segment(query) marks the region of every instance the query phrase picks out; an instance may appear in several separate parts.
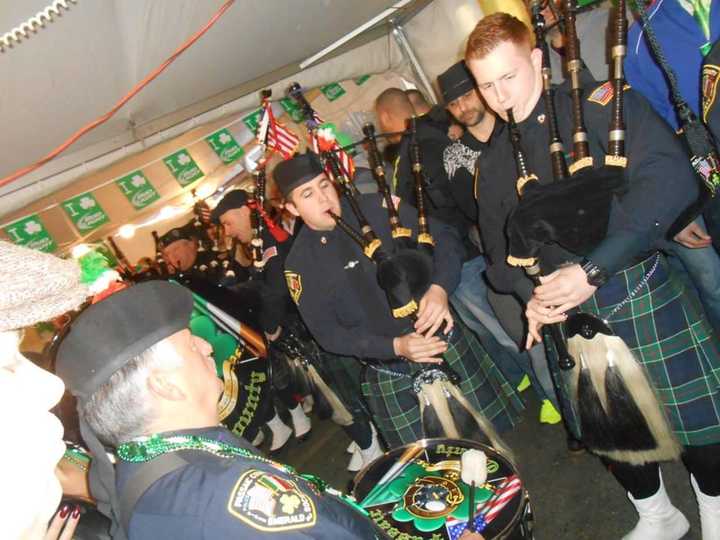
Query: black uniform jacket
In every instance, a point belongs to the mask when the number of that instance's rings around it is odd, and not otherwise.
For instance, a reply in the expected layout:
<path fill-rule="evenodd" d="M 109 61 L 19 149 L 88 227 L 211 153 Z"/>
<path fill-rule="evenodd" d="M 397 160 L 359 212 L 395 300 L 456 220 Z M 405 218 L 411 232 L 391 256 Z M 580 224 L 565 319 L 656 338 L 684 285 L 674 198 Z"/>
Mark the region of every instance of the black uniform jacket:
<path fill-rule="evenodd" d="M 370 539 L 376 538 L 372 521 L 333 495 L 318 493 L 315 487 L 297 475 L 287 472 L 279 465 L 244 457 L 222 458 L 203 451 L 183 451 L 182 456 L 189 464 L 161 477 L 137 501 L 130 521 L 129 540 L 155 540 L 168 537 L 174 540 L 263 539 Z M 237 438 L 224 427 L 181 431 L 172 433 L 204 436 L 237 447 L 254 450 L 249 444 Z M 138 468 L 139 464 L 118 461 L 116 481 L 119 491 Z"/>
<path fill-rule="evenodd" d="M 263 248 L 263 260 L 265 264 L 262 272 L 251 272 L 253 280 L 261 282 L 259 289 L 262 296 L 262 304 L 261 325 L 264 332 L 273 333 L 280 326 L 284 325 L 286 320 L 295 310 L 289 295 L 284 276 L 284 262 L 291 248 L 293 240 L 292 235 L 285 242 L 278 242 L 266 227 L 262 230 Z"/>
<path fill-rule="evenodd" d="M 666 245 L 664 237 L 668 228 L 682 211 L 697 198 L 697 185 L 686 154 L 675 135 L 644 98 L 630 89 L 625 92 L 626 151 L 628 163 L 625 173 L 628 184 L 628 192 L 613 201 L 607 237 L 587 256 L 591 261 L 613 273 L 631 265 L 654 249 Z M 506 226 L 507 217 L 518 201 L 516 182 L 518 176 L 506 124 L 498 120 L 491 138 L 479 159 L 475 192 L 478 204 L 478 221 L 486 253 L 490 260 L 487 275 L 492 287 L 500 293 L 517 293 L 525 302 L 530 298 L 533 286 L 521 269 L 509 266 L 506 262 L 507 251 Z M 608 83 L 596 83 L 585 88 L 583 106 L 590 150 L 596 165 L 603 163 L 607 147 L 612 91 Z M 549 153 L 549 137 L 544 102 L 542 97 L 528 118 L 518 125 L 530 172 L 535 173 L 542 183 L 553 182 Z M 555 102 L 561 135 L 567 152 L 572 150 L 572 126 L 571 101 L 567 86 L 557 87 Z M 578 257 L 555 246 L 548 246 L 540 253 L 546 273 L 566 261 L 578 261 Z"/>
<path fill-rule="evenodd" d="M 364 255 L 360 247 L 338 228 L 328 231 L 316 231 L 304 226 L 296 239 L 286 262 L 286 277 L 290 291 L 306 324 L 320 346 L 331 353 L 362 358 L 390 359 L 394 357 L 393 338 L 403 335 L 411 330 L 408 319 L 393 319 L 386 295 L 377 283 L 375 264 Z M 463 251 L 456 231 L 450 226 L 430 218 L 429 226 L 435 240 L 433 283 L 439 285 L 450 295 L 458 285 Z M 386 249 L 391 249 L 392 241 L 387 213 L 379 194 L 367 194 L 358 199 L 364 214 Z M 415 209 L 404 203 L 399 204 L 399 214 L 403 226 L 416 230 L 417 216 Z M 342 217 L 358 230 L 358 225 L 347 204 L 343 202 Z"/>

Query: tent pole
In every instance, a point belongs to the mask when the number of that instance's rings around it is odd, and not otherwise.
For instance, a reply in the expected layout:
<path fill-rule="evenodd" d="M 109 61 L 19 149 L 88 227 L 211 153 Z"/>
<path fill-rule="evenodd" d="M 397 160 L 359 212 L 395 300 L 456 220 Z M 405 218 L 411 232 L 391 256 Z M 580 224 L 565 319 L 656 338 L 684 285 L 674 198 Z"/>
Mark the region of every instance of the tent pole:
<path fill-rule="evenodd" d="M 391 19 L 389 21 L 392 28 L 392 34 L 404 58 L 409 62 L 413 72 L 422 86 L 423 93 L 428 97 L 432 104 L 437 104 L 438 101 L 433 88 L 424 70 L 418 60 L 408 40 L 402 25 L 395 20 Z"/>

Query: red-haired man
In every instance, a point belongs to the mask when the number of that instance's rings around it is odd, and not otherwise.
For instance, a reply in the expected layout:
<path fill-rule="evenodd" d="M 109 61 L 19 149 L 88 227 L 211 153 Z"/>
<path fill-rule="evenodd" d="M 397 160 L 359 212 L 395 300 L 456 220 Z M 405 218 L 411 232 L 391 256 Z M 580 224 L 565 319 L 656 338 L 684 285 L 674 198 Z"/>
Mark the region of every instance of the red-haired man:
<path fill-rule="evenodd" d="M 520 297 L 525 303 L 529 329 L 527 345 L 540 340 L 540 328 L 545 324 L 563 322 L 568 311 L 578 308 L 607 320 L 614 333 L 623 339 L 646 369 L 655 386 L 676 436 L 684 447 L 683 459 L 691 475 L 701 511 L 704 538 L 720 538 L 720 354 L 717 341 L 699 306 L 669 274 L 665 258 L 658 251 L 667 246 L 664 234 L 679 214 L 697 197 L 697 185 L 685 154 L 674 135 L 643 98 L 629 90 L 625 96 L 626 149 L 629 158 L 625 174 L 627 191 L 613 199 L 606 237 L 584 258 L 554 245 L 543 246 L 540 256 L 548 273 L 541 286 L 534 287 L 521 270 L 507 265 L 508 248 L 505 233 L 506 220 L 517 204 L 516 171 L 507 124 L 499 121 L 479 162 L 476 189 L 481 234 L 491 263 L 486 274 L 495 290 Z M 544 183 L 552 182 L 547 114 L 542 97 L 541 50 L 533 48 L 529 28 L 512 16 L 499 13 L 483 18 L 469 37 L 465 59 L 488 106 L 505 121 L 511 109 L 525 148 L 528 168 Z M 689 527 L 687 520 L 668 500 L 656 462 L 638 466 L 605 460 L 637 509 L 641 519 L 625 539 L 680 539 Z M 596 83 L 584 89 L 582 106 L 588 131 L 588 143 L 596 164 L 602 163 L 606 154 L 612 87 Z M 568 88 L 558 87 L 554 98 L 562 140 L 572 141 L 572 104 Z"/>

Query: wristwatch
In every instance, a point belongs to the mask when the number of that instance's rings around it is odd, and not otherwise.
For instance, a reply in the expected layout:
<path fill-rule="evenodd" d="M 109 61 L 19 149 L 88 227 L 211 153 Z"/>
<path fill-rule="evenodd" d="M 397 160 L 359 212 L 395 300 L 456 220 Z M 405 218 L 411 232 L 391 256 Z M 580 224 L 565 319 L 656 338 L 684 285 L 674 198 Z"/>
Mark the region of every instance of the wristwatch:
<path fill-rule="evenodd" d="M 589 284 L 598 288 L 604 285 L 610 277 L 608 272 L 603 268 L 588 259 L 584 259 L 580 262 L 582 270 L 586 273 L 588 285 Z"/>

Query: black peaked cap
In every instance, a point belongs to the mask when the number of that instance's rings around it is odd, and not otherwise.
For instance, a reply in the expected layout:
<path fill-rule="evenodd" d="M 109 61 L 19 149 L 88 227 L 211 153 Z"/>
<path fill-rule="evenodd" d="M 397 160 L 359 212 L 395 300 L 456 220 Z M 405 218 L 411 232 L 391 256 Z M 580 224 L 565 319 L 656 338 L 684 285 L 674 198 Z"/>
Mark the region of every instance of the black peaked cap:
<path fill-rule="evenodd" d="M 56 359 L 56 372 L 74 396 L 83 401 L 88 398 L 116 372 L 132 359 L 160 341 L 188 327 L 193 305 L 193 298 L 190 292 L 178 284 L 158 280 L 140 283 L 118 292 L 87 308 L 72 322 L 68 332 L 59 346 Z"/>
<path fill-rule="evenodd" d="M 214 223 L 219 224 L 221 215 L 230 210 L 239 208 L 243 206 L 247 205 L 249 196 L 247 192 L 243 190 L 237 189 L 227 193 L 219 202 L 213 210 L 211 214 L 211 219 Z"/>
<path fill-rule="evenodd" d="M 280 162 L 275 168 L 273 172 L 273 177 L 278 188 L 285 198 L 296 188 L 301 185 L 306 183 L 324 172 L 323 167 L 317 155 L 310 153 L 298 155 L 288 160 Z"/>

